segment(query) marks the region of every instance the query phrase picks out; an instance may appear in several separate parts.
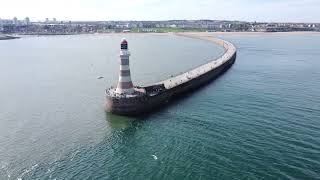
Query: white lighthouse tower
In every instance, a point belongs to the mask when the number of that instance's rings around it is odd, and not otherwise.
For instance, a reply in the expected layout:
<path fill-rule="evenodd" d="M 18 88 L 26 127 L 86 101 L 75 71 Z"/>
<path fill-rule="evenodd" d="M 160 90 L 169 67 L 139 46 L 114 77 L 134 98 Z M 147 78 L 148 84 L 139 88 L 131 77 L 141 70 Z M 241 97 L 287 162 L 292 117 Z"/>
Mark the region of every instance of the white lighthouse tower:
<path fill-rule="evenodd" d="M 127 43 L 126 39 L 122 39 L 121 43 L 120 58 L 120 68 L 119 79 L 118 84 L 116 89 L 116 93 L 123 94 L 133 94 L 134 92 L 133 84 L 131 78 L 130 72 L 129 59 L 130 53 L 128 49 L 128 41 Z"/>

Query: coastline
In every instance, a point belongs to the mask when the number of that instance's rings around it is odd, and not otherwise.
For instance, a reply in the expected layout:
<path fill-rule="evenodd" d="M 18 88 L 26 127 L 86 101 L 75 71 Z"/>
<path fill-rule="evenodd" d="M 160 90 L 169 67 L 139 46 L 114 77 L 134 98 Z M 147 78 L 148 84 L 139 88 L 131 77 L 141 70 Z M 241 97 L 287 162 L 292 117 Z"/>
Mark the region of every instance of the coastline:
<path fill-rule="evenodd" d="M 297 31 L 293 32 L 187 32 L 175 33 L 178 34 L 189 36 L 199 36 L 201 37 L 206 36 L 210 36 L 227 35 L 235 36 L 248 35 L 320 35 L 320 32 L 308 31 Z"/>
<path fill-rule="evenodd" d="M 320 35 L 320 32 L 316 31 L 302 31 L 282 32 L 199 32 L 201 31 L 197 32 L 192 31 L 194 32 L 112 32 L 104 33 L 106 32 L 98 33 L 88 33 L 62 34 L 64 33 L 56 34 L 48 34 L 50 33 L 42 34 L 17 34 L 22 37 L 29 36 L 29 37 L 36 36 L 66 36 L 70 35 L 74 36 L 75 35 L 104 35 L 121 34 L 126 35 L 124 34 L 144 35 L 148 34 L 151 35 L 173 35 L 177 34 L 194 35 L 201 35 L 199 36 L 206 35 L 214 36 L 225 35 L 237 36 L 246 35 Z M 9 39 L 15 39 L 20 37 L 16 37 L 4 35 L 7 37 L 12 37 Z M 0 40 L 4 37 L 0 35 Z"/>
<path fill-rule="evenodd" d="M 160 35 L 178 35 L 176 34 L 184 35 L 199 36 L 208 35 L 212 36 L 223 35 L 314 35 L 312 34 L 320 35 L 320 32 L 314 31 L 293 31 L 291 32 L 165 32 L 161 33 L 151 32 L 150 33 L 146 32 L 124 32 L 106 33 L 95 33 L 96 35 L 100 35 L 105 34 L 103 35 L 114 34 L 124 34 L 122 35 L 128 34 L 132 34 L 137 35 L 141 34 Z"/>

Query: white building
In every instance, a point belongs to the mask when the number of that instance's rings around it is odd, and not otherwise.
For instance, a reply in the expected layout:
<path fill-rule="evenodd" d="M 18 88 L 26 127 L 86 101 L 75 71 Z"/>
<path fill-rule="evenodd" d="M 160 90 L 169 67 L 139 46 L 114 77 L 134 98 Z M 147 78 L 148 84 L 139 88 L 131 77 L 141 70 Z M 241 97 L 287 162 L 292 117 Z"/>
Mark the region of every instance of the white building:
<path fill-rule="evenodd" d="M 30 19 L 31 18 L 27 17 L 25 19 L 25 24 L 28 25 L 30 24 Z"/>
<path fill-rule="evenodd" d="M 18 24 L 18 20 L 17 17 L 14 17 L 13 20 L 13 24 L 17 25 Z"/>

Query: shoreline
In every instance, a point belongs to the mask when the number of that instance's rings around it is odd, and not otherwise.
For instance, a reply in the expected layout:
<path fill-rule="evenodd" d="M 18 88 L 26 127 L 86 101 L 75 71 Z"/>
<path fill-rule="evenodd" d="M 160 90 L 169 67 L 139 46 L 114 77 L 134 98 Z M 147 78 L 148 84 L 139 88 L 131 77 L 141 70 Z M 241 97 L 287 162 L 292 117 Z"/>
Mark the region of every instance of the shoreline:
<path fill-rule="evenodd" d="M 209 35 L 311 35 L 315 34 L 320 35 L 320 32 L 312 31 L 294 31 L 290 32 L 183 32 L 180 34 L 190 34 Z"/>
<path fill-rule="evenodd" d="M 88 33 L 68 34 L 62 34 L 64 33 L 58 34 L 16 34 L 18 35 L 24 37 L 22 36 L 27 36 L 31 37 L 36 36 L 66 36 L 71 35 L 69 36 L 80 35 L 102 35 L 121 34 L 127 34 L 140 35 L 138 34 L 144 35 L 148 34 L 152 35 L 156 35 L 185 34 L 189 34 L 194 35 L 196 34 L 201 35 L 205 34 L 206 35 L 252 35 L 320 35 L 320 32 L 316 31 L 294 31 L 290 32 L 160 32 L 162 33 L 153 32 L 147 33 L 149 32 L 120 32 L 100 33 Z M 15 37 L 9 36 L 13 38 L 18 38 L 20 37 Z M 0 35 L 0 39 L 2 38 Z"/>

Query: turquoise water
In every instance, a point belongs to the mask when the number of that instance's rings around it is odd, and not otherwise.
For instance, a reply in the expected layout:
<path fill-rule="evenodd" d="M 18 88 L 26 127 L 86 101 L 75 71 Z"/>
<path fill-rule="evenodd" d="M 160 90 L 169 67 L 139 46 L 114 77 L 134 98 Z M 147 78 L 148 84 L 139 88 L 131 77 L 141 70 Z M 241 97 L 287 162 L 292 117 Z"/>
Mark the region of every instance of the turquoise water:
<path fill-rule="evenodd" d="M 0 179 L 200 179 L 316 179 L 320 177 L 320 35 L 281 35 L 220 36 L 234 43 L 238 49 L 237 60 L 233 67 L 222 76 L 212 83 L 148 116 L 137 118 L 127 118 L 107 114 L 103 111 L 104 89 L 116 83 L 118 67 L 118 44 L 122 35 L 61 36 L 49 37 L 30 37 L 9 41 L 0 41 L 0 83 Z M 134 84 L 143 84 L 160 80 L 205 62 L 224 53 L 221 48 L 204 41 L 173 36 L 151 35 L 126 35 L 132 54 L 130 59 Z M 96 79 L 102 75 L 104 79 Z"/>

